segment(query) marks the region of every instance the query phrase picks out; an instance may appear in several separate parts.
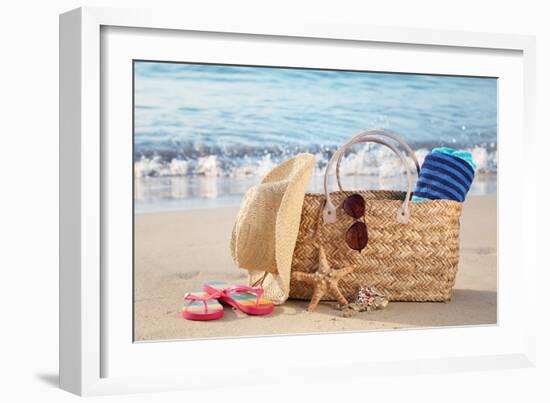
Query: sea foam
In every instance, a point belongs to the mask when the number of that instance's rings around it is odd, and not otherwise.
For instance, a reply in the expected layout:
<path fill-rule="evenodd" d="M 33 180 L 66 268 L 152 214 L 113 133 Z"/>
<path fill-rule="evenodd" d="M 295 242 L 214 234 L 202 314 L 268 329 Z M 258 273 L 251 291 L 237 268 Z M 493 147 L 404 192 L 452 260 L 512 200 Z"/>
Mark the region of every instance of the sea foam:
<path fill-rule="evenodd" d="M 317 176 L 323 176 L 328 162 L 335 148 L 317 147 L 313 149 L 303 149 L 279 150 L 275 153 L 253 152 L 248 148 L 246 153 L 239 154 L 234 152 L 226 154 L 221 151 L 216 154 L 181 156 L 165 155 L 153 153 L 149 156 L 142 155 L 136 158 L 134 165 L 134 173 L 136 178 L 145 177 L 193 176 L 242 178 L 263 177 L 280 162 L 300 152 L 312 152 L 315 156 L 315 168 L 313 174 Z M 345 176 L 368 176 L 386 178 L 404 175 L 406 170 L 400 159 L 396 157 L 390 149 L 371 144 L 361 147 L 357 147 L 343 157 L 340 167 L 340 175 Z M 477 173 L 497 173 L 497 148 L 493 145 L 487 146 L 481 145 L 466 149 L 472 153 L 473 161 L 477 164 Z M 415 155 L 421 166 L 431 147 L 422 147 L 415 150 Z M 413 167 L 412 158 L 408 156 L 409 167 Z"/>

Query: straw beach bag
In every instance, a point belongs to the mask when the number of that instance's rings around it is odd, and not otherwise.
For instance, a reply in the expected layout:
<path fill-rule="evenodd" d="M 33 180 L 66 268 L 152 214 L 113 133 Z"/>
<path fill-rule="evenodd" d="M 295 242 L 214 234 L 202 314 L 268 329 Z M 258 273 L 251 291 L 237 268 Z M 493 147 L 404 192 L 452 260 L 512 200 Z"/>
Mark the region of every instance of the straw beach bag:
<path fill-rule="evenodd" d="M 300 225 L 293 254 L 291 272 L 315 272 L 321 246 L 324 250 L 330 266 L 336 269 L 352 266 L 354 271 L 340 280 L 340 289 L 346 298 L 352 298 L 362 285 L 373 286 L 393 301 L 450 301 L 459 259 L 459 222 L 462 204 L 456 201 L 438 200 L 410 203 L 414 175 L 411 164 L 405 157 L 390 141 L 395 141 L 403 147 L 416 166 L 417 174 L 420 168 L 413 151 L 401 138 L 389 132 L 374 130 L 357 134 L 334 153 L 326 168 L 324 182 L 324 194 L 306 194 L 303 203 Z M 339 175 L 339 165 L 345 151 L 355 144 L 371 142 L 388 147 L 400 158 L 406 169 L 408 187 L 406 192 L 394 191 L 343 191 Z M 364 217 L 368 230 L 368 244 L 360 252 L 349 247 L 344 240 L 346 232 L 356 220 L 345 213 L 342 206 L 343 200 L 354 194 L 359 194 L 365 201 L 366 208 Z M 311 299 L 312 289 L 307 284 L 291 279 L 289 298 Z M 328 186 L 329 170 L 336 164 L 337 191 L 329 193 Z"/>

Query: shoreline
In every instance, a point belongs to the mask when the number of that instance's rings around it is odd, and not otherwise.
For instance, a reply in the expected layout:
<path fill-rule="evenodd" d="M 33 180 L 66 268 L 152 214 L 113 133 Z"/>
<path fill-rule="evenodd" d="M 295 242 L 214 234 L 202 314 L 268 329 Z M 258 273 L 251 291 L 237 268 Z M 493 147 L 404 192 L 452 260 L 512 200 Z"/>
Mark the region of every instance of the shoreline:
<path fill-rule="evenodd" d="M 235 178 L 220 176 L 163 176 L 157 177 L 134 178 L 135 192 L 134 210 L 137 215 L 144 214 L 184 211 L 206 208 L 210 209 L 215 208 L 235 207 L 239 206 L 243 196 L 250 187 L 260 182 L 262 178 L 258 177 Z M 342 181 L 345 188 L 354 189 L 370 189 L 401 190 L 406 188 L 406 180 L 405 176 L 382 178 L 382 179 L 364 175 L 356 175 L 354 176 L 342 176 Z M 478 173 L 472 185 L 468 197 L 489 196 L 495 196 L 497 192 L 497 175 L 493 173 Z M 323 176 L 313 175 L 308 189 L 308 193 L 323 193 Z"/>

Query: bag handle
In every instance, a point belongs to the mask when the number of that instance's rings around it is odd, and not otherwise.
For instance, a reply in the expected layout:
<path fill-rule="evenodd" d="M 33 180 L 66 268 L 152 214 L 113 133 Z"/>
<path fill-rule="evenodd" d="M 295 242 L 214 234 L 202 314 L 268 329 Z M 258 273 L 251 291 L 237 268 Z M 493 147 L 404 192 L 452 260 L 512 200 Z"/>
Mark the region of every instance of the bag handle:
<path fill-rule="evenodd" d="M 403 153 L 398 150 L 395 146 L 382 139 L 372 136 L 375 135 L 381 135 L 392 138 L 403 146 L 413 158 L 418 172 L 419 170 L 419 164 L 411 148 L 400 138 L 392 133 L 379 130 L 373 130 L 360 133 L 354 136 L 346 143 L 337 150 L 330 159 L 325 172 L 324 179 L 325 205 L 323 211 L 323 219 L 324 223 L 332 223 L 336 222 L 336 208 L 332 202 L 330 196 L 328 189 L 328 174 L 335 161 L 340 161 L 346 150 L 353 145 L 361 143 L 372 142 L 384 145 L 391 149 L 401 160 L 406 169 L 408 185 L 406 195 L 402 205 L 396 210 L 396 219 L 398 223 L 407 223 L 410 216 L 408 205 L 413 189 L 413 181 L 410 169 Z M 339 182 L 340 191 L 342 190 L 341 183 Z M 337 178 L 339 181 L 339 174 Z"/>
<path fill-rule="evenodd" d="M 388 137 L 394 140 L 402 146 L 407 152 L 408 156 L 410 156 L 414 163 L 416 168 L 417 174 L 419 174 L 420 170 L 420 165 L 412 148 L 401 138 L 395 134 L 387 131 L 379 130 L 368 130 L 370 131 L 365 131 L 353 136 L 348 142 L 349 143 L 357 144 L 356 140 L 359 140 L 368 136 L 374 136 L 378 135 Z M 339 154 L 338 159 L 336 163 L 336 175 L 338 187 L 340 191 L 343 191 L 340 174 L 340 168 L 341 162 L 345 153 L 343 152 Z"/>

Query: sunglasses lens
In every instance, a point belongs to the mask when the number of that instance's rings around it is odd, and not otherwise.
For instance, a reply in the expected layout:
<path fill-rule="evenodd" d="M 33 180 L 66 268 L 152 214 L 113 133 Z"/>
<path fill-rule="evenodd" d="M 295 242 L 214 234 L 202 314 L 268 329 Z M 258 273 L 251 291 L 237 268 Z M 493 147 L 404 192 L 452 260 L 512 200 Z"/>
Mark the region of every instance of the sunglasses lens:
<path fill-rule="evenodd" d="M 345 199 L 343 203 L 343 208 L 346 214 L 356 219 L 362 217 L 365 213 L 365 201 L 361 196 L 357 194 L 353 194 Z"/>
<path fill-rule="evenodd" d="M 346 233 L 345 239 L 346 243 L 351 249 L 355 250 L 360 251 L 365 248 L 368 242 L 368 232 L 367 225 L 362 222 L 358 221 L 349 227 Z"/>

